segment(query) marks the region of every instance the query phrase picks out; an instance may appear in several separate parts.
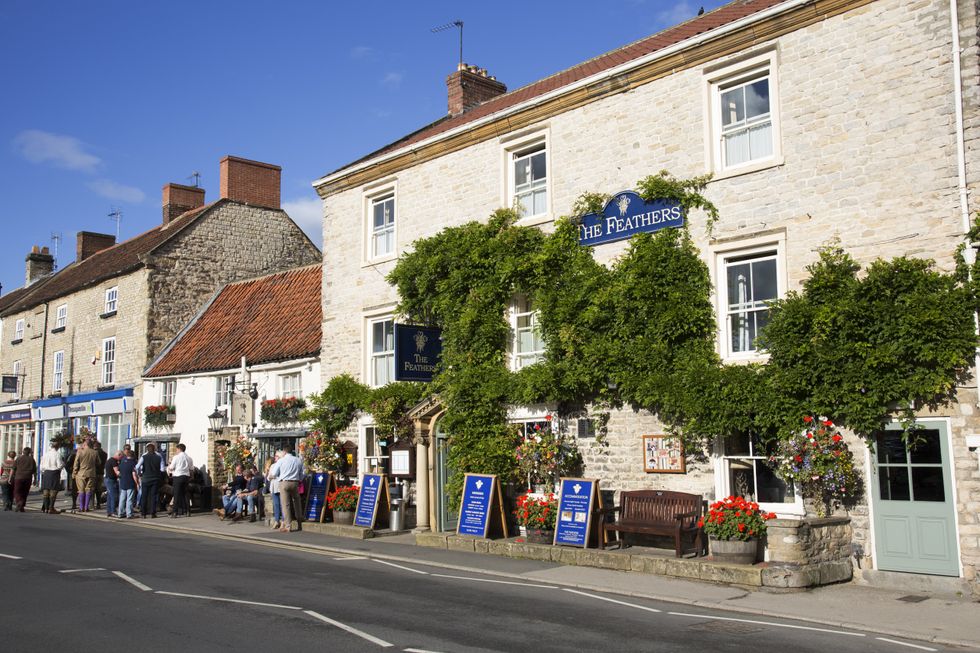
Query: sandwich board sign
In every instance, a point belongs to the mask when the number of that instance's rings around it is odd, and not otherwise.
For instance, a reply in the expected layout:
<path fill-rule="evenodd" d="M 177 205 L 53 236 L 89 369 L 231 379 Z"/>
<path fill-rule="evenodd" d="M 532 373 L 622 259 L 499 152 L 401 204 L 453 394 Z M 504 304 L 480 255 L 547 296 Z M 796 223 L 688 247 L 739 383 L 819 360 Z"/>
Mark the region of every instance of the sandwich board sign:
<path fill-rule="evenodd" d="M 560 544 L 588 548 L 590 542 L 598 548 L 598 538 L 603 536 L 600 523 L 595 523 L 594 513 L 603 506 L 598 489 L 599 479 L 570 478 L 561 477 L 559 487 L 559 501 L 554 542 L 555 546 Z"/>
<path fill-rule="evenodd" d="M 364 474 L 361 486 L 353 525 L 368 528 L 374 528 L 379 515 L 387 515 L 390 504 L 390 499 L 386 477 L 382 474 Z"/>
<path fill-rule="evenodd" d="M 326 502 L 326 497 L 335 487 L 335 481 L 333 475 L 329 473 L 319 472 L 311 475 L 307 495 L 307 506 L 305 520 L 312 522 L 324 522 L 326 514 L 330 512 Z"/>
<path fill-rule="evenodd" d="M 496 475 L 488 475 L 467 473 L 465 477 L 457 529 L 457 534 L 474 536 L 482 538 L 508 536 L 501 489 Z"/>

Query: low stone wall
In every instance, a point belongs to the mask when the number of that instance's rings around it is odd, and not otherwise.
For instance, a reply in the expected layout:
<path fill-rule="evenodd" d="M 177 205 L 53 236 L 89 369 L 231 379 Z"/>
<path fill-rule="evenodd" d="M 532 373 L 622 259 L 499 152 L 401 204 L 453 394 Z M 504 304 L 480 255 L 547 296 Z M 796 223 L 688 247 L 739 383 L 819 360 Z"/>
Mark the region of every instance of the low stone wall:
<path fill-rule="evenodd" d="M 763 573 L 764 585 L 775 587 L 800 588 L 851 580 L 853 574 L 852 555 L 852 529 L 849 517 L 834 516 L 825 518 L 799 519 L 778 519 L 770 521 L 767 528 L 767 544 L 769 555 L 769 564 Z"/>

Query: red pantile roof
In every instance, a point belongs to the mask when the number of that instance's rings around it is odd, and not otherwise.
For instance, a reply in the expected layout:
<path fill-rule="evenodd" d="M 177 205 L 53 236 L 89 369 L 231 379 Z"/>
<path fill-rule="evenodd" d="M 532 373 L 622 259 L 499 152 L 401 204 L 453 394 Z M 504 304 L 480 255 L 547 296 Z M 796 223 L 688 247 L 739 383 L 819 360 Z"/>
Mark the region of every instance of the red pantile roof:
<path fill-rule="evenodd" d="M 786 0 L 735 0 L 735 1 L 683 23 L 594 58 L 555 74 L 487 101 L 457 116 L 447 116 L 326 175 L 330 176 L 357 164 L 422 141 L 517 105 L 591 76 L 673 45 L 690 38 L 718 28 L 779 4 Z"/>
<path fill-rule="evenodd" d="M 96 253 L 81 261 L 74 262 L 49 277 L 11 293 L 0 301 L 0 316 L 21 312 L 43 303 L 63 296 L 140 267 L 144 256 L 173 237 L 192 224 L 211 208 L 226 200 L 218 201 L 186 212 L 165 225 L 158 226 L 140 235 Z"/>
<path fill-rule="evenodd" d="M 202 311 L 147 369 L 143 376 L 150 378 L 237 368 L 243 355 L 249 364 L 259 364 L 319 355 L 321 343 L 321 266 L 316 264 L 250 280 L 229 284 L 222 288 Z"/>

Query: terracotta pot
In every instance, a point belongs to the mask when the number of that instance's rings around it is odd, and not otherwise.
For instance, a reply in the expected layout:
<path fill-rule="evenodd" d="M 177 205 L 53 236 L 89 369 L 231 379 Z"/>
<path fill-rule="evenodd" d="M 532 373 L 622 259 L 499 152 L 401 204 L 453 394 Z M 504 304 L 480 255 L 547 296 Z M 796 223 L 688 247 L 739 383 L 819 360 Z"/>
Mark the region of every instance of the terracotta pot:
<path fill-rule="evenodd" d="M 527 531 L 526 540 L 528 543 L 543 544 L 553 544 L 555 531 L 552 529 L 544 529 L 528 528 Z"/>
<path fill-rule="evenodd" d="M 758 542 L 757 538 L 752 538 L 748 540 L 721 540 L 710 537 L 710 551 L 714 561 L 732 564 L 745 564 L 750 565 L 756 562 L 758 546 Z"/>
<path fill-rule="evenodd" d="M 353 524 L 354 518 L 354 511 L 348 511 L 332 510 L 333 523 L 349 525 Z"/>

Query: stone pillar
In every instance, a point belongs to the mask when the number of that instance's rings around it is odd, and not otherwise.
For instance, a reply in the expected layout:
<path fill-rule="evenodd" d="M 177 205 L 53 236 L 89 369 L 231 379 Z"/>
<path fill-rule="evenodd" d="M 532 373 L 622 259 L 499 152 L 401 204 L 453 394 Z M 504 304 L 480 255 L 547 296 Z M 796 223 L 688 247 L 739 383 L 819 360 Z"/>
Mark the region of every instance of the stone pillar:
<path fill-rule="evenodd" d="M 415 490 L 416 504 L 416 527 L 413 532 L 425 532 L 431 530 L 429 515 L 429 472 L 427 439 L 419 433 L 416 438 L 416 486 Z"/>

